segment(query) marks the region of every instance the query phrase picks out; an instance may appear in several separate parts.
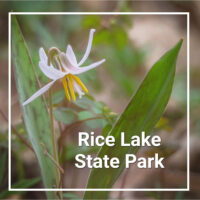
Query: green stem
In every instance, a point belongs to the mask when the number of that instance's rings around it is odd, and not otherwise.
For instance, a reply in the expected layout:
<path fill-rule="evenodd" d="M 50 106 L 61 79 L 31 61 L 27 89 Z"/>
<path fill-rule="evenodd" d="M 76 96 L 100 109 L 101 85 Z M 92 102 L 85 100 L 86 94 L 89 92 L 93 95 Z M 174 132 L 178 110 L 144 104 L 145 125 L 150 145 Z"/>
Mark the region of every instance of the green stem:
<path fill-rule="evenodd" d="M 52 95 L 52 91 L 50 88 L 49 93 L 49 111 L 50 115 L 51 129 L 51 136 L 53 148 L 53 157 L 56 162 L 59 163 L 58 159 L 58 155 L 56 142 L 56 138 L 54 130 L 54 121 L 53 110 Z M 59 188 L 60 186 L 60 172 L 57 166 L 55 167 L 56 171 L 56 187 Z"/>

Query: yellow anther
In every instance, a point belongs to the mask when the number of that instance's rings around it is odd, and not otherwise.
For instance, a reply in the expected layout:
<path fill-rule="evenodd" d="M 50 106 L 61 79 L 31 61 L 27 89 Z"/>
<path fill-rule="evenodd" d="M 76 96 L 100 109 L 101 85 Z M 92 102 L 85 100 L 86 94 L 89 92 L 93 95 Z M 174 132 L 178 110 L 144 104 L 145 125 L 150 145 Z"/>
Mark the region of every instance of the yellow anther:
<path fill-rule="evenodd" d="M 66 77 L 65 75 L 62 79 L 63 86 L 65 91 L 66 98 L 70 101 L 70 97 L 67 84 Z"/>
<path fill-rule="evenodd" d="M 73 78 L 77 83 L 78 84 L 81 86 L 85 93 L 89 92 L 88 91 L 87 89 L 80 79 L 80 78 L 74 75 L 72 75 Z"/>
<path fill-rule="evenodd" d="M 68 84 L 70 92 L 71 95 L 73 100 L 76 101 L 76 98 L 73 87 L 73 81 L 72 74 L 71 76 L 70 74 L 66 76 L 68 81 Z"/>

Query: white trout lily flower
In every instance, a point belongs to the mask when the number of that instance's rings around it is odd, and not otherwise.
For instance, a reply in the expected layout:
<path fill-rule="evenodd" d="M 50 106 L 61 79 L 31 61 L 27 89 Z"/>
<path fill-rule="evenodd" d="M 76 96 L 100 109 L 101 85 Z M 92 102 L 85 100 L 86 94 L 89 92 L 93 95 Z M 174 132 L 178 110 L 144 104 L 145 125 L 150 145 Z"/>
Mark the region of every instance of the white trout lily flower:
<path fill-rule="evenodd" d="M 46 54 L 43 48 L 39 48 L 39 55 L 40 59 L 39 63 L 39 67 L 45 76 L 46 76 L 53 81 L 50 82 L 40 89 L 22 104 L 24 106 L 28 104 L 44 93 L 58 80 L 62 80 L 62 83 L 65 91 L 66 97 L 70 102 L 71 98 L 75 101 L 76 99 L 75 93 L 78 93 L 80 99 L 84 94 L 88 92 L 87 88 L 86 88 L 77 75 L 83 73 L 96 67 L 105 62 L 105 59 L 99 61 L 92 64 L 88 66 L 83 67 L 79 67 L 86 61 L 90 53 L 92 44 L 93 36 L 95 29 L 90 29 L 89 39 L 86 51 L 83 57 L 80 61 L 79 64 L 73 51 L 71 46 L 69 44 L 67 47 L 66 53 L 61 52 L 56 48 L 54 47 L 49 50 L 48 57 Z M 55 64 L 57 68 L 54 67 L 52 63 L 50 63 L 51 55 L 53 51 L 57 53 L 58 54 L 54 56 L 54 64 Z"/>

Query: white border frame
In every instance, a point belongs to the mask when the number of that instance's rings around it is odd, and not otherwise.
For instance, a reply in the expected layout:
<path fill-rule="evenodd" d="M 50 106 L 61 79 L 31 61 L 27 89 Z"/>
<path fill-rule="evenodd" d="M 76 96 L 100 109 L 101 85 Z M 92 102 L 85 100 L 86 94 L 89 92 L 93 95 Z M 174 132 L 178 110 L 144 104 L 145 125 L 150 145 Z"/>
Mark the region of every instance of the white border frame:
<path fill-rule="evenodd" d="M 190 151 L 189 153 L 190 147 L 190 137 L 189 139 L 190 131 L 190 102 L 189 96 L 190 92 L 190 79 L 189 81 L 190 76 L 189 72 L 190 72 L 189 66 L 190 62 L 190 25 L 190 12 L 9 12 L 8 19 L 9 26 L 8 27 L 9 38 L 8 43 L 9 48 L 8 49 L 9 60 L 8 63 L 9 67 L 8 71 L 9 75 L 8 82 L 9 87 L 8 92 L 8 121 L 9 119 L 8 126 L 8 144 L 9 148 L 8 149 L 8 190 L 11 191 L 189 191 L 190 189 L 190 164 L 189 166 L 190 160 Z M 90 189 L 82 188 L 28 188 L 11 188 L 11 15 L 186 15 L 187 17 L 187 188 L 134 188 L 136 189 L 130 188 L 109 188 L 111 189 L 105 188 L 94 188 Z"/>

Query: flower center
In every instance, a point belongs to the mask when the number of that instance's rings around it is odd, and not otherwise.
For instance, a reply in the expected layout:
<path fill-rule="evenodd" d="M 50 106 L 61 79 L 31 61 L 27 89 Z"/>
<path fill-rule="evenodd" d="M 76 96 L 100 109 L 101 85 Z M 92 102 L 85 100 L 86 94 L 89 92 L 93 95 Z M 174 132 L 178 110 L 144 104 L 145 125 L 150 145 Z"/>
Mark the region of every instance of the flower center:
<path fill-rule="evenodd" d="M 74 89 L 74 81 L 80 86 L 85 93 L 89 92 L 78 76 L 73 75 L 69 73 L 70 74 L 66 74 L 62 79 L 62 82 L 65 92 L 66 97 L 70 102 L 71 98 L 75 101 L 76 101 L 76 97 Z M 71 63 L 68 60 L 64 54 L 65 53 L 60 52 L 60 50 L 55 47 L 52 47 L 48 52 L 48 65 L 50 65 L 50 61 L 53 60 L 53 59 L 57 53 L 58 57 L 59 58 L 54 59 L 56 66 L 61 70 L 64 72 L 66 72 L 66 68 L 63 67 L 62 64 L 65 64 L 69 69 L 73 67 Z"/>
<path fill-rule="evenodd" d="M 73 85 L 74 83 L 72 82 L 76 81 L 77 84 L 82 88 L 85 93 L 89 92 L 88 91 L 84 84 L 82 82 L 79 77 L 71 74 L 69 74 L 65 75 L 62 79 L 62 81 L 65 92 L 66 97 L 70 102 L 71 98 L 75 101 L 76 101 L 76 98 Z"/>

